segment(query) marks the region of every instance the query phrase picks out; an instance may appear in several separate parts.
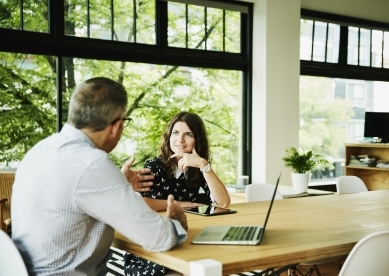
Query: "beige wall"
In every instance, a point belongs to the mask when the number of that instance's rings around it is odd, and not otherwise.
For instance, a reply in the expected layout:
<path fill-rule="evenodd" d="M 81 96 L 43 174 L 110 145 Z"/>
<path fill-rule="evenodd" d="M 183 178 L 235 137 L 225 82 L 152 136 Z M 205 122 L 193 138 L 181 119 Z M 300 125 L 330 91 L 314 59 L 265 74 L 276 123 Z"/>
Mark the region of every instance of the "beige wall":
<path fill-rule="evenodd" d="M 252 153 L 252 183 L 262 182 L 275 183 L 279 172 L 283 170 L 282 184 L 286 185 L 290 183 L 290 173 L 284 166 L 282 160 L 286 148 L 292 146 L 298 146 L 299 116 L 299 81 L 300 63 L 299 58 L 300 0 L 259 0 L 255 2 L 254 11 L 253 58 L 253 111 L 252 116 L 253 120 Z"/>

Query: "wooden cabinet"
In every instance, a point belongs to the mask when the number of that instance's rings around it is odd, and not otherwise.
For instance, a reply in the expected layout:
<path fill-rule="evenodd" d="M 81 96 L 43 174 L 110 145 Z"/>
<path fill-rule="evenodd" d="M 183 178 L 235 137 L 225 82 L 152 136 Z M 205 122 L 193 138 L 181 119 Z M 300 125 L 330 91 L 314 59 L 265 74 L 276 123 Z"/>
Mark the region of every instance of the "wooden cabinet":
<path fill-rule="evenodd" d="M 369 157 L 373 157 L 377 160 L 389 160 L 389 144 L 345 144 L 345 158 L 346 162 L 345 171 L 345 175 L 353 175 L 357 176 L 363 180 L 369 190 L 378 190 L 389 189 L 389 168 L 365 167 L 357 166 L 353 166 L 350 162 L 350 156 L 353 155 L 357 157 L 360 155 L 368 155 Z"/>

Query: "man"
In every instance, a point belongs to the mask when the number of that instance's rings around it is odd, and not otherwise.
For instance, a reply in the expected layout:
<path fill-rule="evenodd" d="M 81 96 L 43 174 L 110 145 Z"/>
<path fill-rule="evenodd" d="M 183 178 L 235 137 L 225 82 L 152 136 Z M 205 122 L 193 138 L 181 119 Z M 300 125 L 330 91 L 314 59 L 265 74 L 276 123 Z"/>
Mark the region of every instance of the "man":
<path fill-rule="evenodd" d="M 121 84 L 106 78 L 93 78 L 80 84 L 75 90 L 70 99 L 68 121 L 59 133 L 53 135 L 36 144 L 26 155 L 17 170 L 13 187 L 12 202 L 12 237 L 24 260 L 30 275 L 105 275 L 109 249 L 113 240 L 114 228 L 149 251 L 165 251 L 182 242 L 186 239 L 187 224 L 185 215 L 170 196 L 167 217 L 162 217 L 150 209 L 139 194 L 134 192 L 131 184 L 138 185 L 137 181 L 152 179 L 152 176 L 137 176 L 150 171 L 146 169 L 135 171 L 129 170 L 134 158 L 122 166 L 122 173 L 109 158 L 107 154 L 114 149 L 120 139 L 123 129 L 129 118 L 125 118 L 127 109 L 127 93 Z"/>

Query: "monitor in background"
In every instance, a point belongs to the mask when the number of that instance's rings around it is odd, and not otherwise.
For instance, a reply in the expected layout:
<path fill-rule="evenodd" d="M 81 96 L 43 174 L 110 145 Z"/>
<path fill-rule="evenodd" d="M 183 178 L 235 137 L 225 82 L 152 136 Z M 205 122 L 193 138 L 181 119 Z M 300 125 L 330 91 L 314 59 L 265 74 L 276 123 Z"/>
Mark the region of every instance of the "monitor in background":
<path fill-rule="evenodd" d="M 365 139 L 368 138 L 376 137 L 381 138 L 381 143 L 389 143 L 389 112 L 365 112 L 364 135 Z"/>

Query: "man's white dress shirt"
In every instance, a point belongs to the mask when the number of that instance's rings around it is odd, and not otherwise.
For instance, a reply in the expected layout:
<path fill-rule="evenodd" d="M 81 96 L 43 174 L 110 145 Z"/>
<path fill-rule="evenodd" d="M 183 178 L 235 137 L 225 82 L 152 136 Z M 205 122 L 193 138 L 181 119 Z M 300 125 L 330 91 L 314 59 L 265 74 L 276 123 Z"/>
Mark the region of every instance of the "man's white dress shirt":
<path fill-rule="evenodd" d="M 105 275 L 105 264 L 108 252 L 113 239 L 115 229 L 133 241 L 150 251 L 165 251 L 186 240 L 186 232 L 178 221 L 166 218 L 151 210 L 140 195 L 134 191 L 125 177 L 110 159 L 107 153 L 99 149 L 83 132 L 66 123 L 61 131 L 37 143 L 26 155 L 17 170 L 13 187 L 11 210 L 12 214 L 12 237 L 22 256 L 31 275 Z"/>

